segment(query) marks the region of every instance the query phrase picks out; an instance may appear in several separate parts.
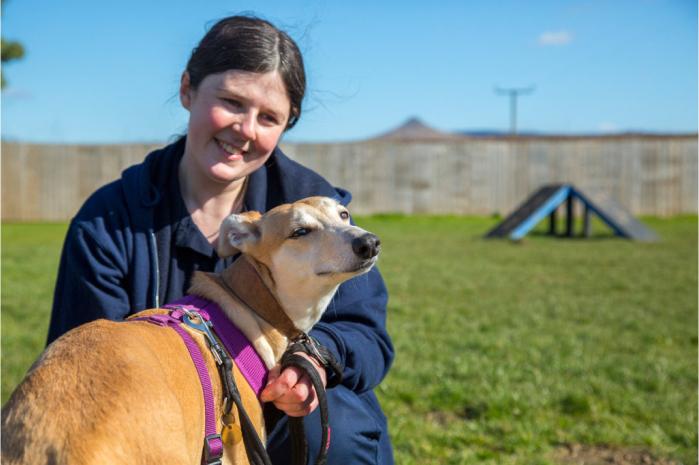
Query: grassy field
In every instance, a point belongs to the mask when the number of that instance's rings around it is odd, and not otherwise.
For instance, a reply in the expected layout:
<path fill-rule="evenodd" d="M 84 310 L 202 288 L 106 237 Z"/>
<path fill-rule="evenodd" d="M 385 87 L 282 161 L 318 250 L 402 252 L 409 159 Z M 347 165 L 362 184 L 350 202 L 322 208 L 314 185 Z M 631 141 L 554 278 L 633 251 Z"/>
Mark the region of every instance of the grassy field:
<path fill-rule="evenodd" d="M 697 463 L 697 217 L 645 221 L 663 238 L 660 243 L 643 244 L 612 238 L 597 225 L 593 239 L 554 239 L 535 233 L 519 244 L 480 238 L 496 221 L 488 218 L 379 216 L 357 219 L 361 225 L 382 237 L 383 249 L 380 265 L 390 291 L 389 328 L 398 351 L 395 365 L 378 392 L 388 416 L 398 464 L 533 464 L 578 463 L 560 451 L 592 449 L 629 451 L 628 456 L 655 457 L 650 463 L 670 463 L 661 459 Z M 53 283 L 65 225 L 5 225 L 2 232 L 2 402 L 44 345 Z"/>

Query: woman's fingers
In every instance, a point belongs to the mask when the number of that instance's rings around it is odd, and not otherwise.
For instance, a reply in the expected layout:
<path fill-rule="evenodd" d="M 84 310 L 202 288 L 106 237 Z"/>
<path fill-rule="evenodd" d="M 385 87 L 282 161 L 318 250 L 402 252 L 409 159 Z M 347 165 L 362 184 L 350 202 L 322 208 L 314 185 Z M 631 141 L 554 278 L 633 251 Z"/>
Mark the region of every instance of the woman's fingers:
<path fill-rule="evenodd" d="M 301 370 L 292 366 L 280 372 L 279 367 L 270 371 L 267 385 L 260 395 L 260 399 L 265 402 L 273 402 L 277 408 L 290 416 L 303 416 L 307 415 L 317 408 L 318 404 L 317 396 L 311 382 L 310 378 Z M 325 384 L 325 373 L 315 362 L 315 366 Z"/>

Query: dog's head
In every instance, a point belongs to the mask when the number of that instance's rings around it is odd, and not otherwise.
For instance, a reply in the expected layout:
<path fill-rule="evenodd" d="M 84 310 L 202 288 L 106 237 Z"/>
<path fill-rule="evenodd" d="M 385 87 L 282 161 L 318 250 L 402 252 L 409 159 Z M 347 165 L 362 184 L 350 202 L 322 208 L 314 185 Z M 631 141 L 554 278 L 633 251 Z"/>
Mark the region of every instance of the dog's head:
<path fill-rule="evenodd" d="M 262 215 L 256 211 L 230 215 L 222 224 L 219 237 L 218 254 L 223 257 L 242 252 L 266 268 L 273 284 L 273 291 L 289 315 L 298 325 L 313 324 L 320 316 L 317 306 L 322 312 L 340 283 L 355 276 L 368 272 L 377 260 L 380 249 L 380 242 L 377 236 L 351 224 L 348 210 L 333 199 L 325 197 L 311 197 L 293 203 L 279 206 Z M 303 314 L 305 305 L 315 306 L 309 321 L 302 323 L 297 319 L 307 319 Z"/>

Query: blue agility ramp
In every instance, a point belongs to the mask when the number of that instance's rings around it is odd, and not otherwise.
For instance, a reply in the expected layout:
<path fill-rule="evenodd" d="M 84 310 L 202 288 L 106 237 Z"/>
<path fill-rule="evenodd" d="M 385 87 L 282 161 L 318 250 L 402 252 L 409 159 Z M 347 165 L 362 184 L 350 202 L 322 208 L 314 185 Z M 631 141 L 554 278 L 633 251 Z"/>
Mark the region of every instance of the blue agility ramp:
<path fill-rule="evenodd" d="M 585 238 L 590 236 L 590 214 L 595 214 L 606 224 L 611 228 L 615 235 L 626 238 L 642 241 L 658 241 L 657 235 L 637 220 L 624 208 L 603 192 L 588 190 L 584 192 L 569 184 L 545 185 L 535 192 L 500 223 L 486 234 L 486 238 L 509 238 L 513 240 L 520 240 L 540 222 L 548 216 L 550 218 L 549 229 L 549 234 L 556 235 L 557 214 L 559 205 L 566 204 L 566 228 L 565 235 L 571 238 L 574 234 L 573 227 L 573 208 L 575 200 L 583 205 L 583 230 L 582 234 Z"/>

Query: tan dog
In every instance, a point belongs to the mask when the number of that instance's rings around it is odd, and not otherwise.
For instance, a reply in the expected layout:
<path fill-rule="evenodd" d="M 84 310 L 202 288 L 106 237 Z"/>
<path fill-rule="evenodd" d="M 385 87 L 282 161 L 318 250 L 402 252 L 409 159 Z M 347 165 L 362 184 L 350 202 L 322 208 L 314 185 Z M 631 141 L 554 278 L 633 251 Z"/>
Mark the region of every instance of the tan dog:
<path fill-rule="evenodd" d="M 140 321 L 125 323 L 97 320 L 68 332 L 48 347 L 12 395 L 2 412 L 2 464 L 200 464 L 204 435 L 204 405 L 200 382 L 186 348 L 175 331 Z M 317 322 L 341 282 L 368 271 L 376 262 L 379 243 L 376 236 L 350 224 L 347 209 L 330 198 L 313 197 L 277 207 L 262 216 L 258 212 L 230 215 L 220 228 L 219 256 L 228 256 L 241 251 L 244 255 L 234 263 L 247 259 L 276 299 L 296 330 L 306 332 Z M 269 315 L 264 318 L 239 300 L 227 290 L 237 281 L 229 269 L 219 275 L 196 273 L 190 292 L 215 301 L 253 344 L 269 369 L 277 364 L 288 343 L 288 329 L 272 327 Z M 263 414 L 257 398 L 236 367 L 234 374 L 246 408 L 260 435 L 264 435 Z M 218 420 L 222 409 L 222 387 L 213 359 L 201 334 L 190 330 L 205 357 L 213 385 Z M 225 447 L 223 463 L 248 463 L 241 440 Z M 157 313 L 163 310 L 149 310 L 139 314 Z"/>

